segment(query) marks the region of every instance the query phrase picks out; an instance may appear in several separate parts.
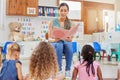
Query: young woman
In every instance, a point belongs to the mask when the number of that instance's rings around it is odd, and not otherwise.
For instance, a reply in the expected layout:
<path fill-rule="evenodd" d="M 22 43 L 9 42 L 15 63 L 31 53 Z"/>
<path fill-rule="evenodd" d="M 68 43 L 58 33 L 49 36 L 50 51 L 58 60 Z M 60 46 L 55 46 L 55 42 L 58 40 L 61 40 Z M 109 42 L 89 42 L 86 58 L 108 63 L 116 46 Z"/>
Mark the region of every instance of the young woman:
<path fill-rule="evenodd" d="M 53 28 L 61 28 L 59 29 L 63 28 L 61 29 L 71 30 L 69 29 L 73 27 L 71 26 L 75 26 L 74 25 L 71 20 L 70 21 L 68 17 L 67 17 L 69 10 L 69 6 L 65 3 L 61 3 L 59 6 L 59 17 L 51 21 L 49 25 L 49 34 L 48 32 L 49 37 L 49 41 L 53 42 L 51 43 L 54 47 L 56 51 L 58 63 L 59 65 L 59 71 L 62 71 L 62 57 L 63 53 L 65 54 L 66 64 L 65 71 L 66 69 L 66 76 L 70 76 L 71 65 L 72 61 L 73 54 L 72 47 L 72 36 L 69 36 L 63 40 L 59 38 L 53 38 L 52 36 L 52 32 Z"/>

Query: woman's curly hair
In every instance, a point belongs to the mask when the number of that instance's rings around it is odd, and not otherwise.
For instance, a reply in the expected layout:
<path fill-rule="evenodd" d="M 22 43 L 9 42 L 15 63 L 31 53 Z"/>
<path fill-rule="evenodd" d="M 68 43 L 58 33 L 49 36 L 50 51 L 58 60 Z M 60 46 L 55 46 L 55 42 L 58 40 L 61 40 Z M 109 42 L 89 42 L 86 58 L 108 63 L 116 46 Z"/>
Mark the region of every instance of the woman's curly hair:
<path fill-rule="evenodd" d="M 52 45 L 47 42 L 40 42 L 33 52 L 32 56 L 31 56 L 29 69 L 30 71 L 30 76 L 36 80 L 44 80 L 50 78 L 48 77 L 52 77 L 56 75 L 58 71 L 58 66 L 56 54 L 53 47 L 52 46 Z"/>

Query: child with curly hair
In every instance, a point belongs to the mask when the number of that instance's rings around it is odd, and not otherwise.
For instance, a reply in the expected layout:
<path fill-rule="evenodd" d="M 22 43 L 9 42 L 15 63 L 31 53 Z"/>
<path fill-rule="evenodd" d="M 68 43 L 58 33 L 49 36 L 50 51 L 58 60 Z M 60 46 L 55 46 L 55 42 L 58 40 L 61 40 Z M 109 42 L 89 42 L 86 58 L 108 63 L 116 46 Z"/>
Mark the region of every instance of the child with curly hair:
<path fill-rule="evenodd" d="M 22 68 L 21 63 L 19 60 L 20 52 L 20 46 L 16 43 L 11 43 L 8 47 L 8 58 L 7 59 L 3 61 L 2 68 L 0 74 L 0 80 L 23 80 L 22 72 Z"/>
<path fill-rule="evenodd" d="M 63 80 L 64 78 L 62 75 L 57 77 L 58 69 L 58 65 L 54 49 L 50 43 L 46 42 L 40 42 L 38 46 L 37 46 L 33 52 L 33 53 L 30 59 L 29 71 L 29 75 L 27 79 L 26 77 L 26 80 L 51 80 L 55 79 L 59 80 Z"/>
<path fill-rule="evenodd" d="M 82 53 L 81 54 L 83 58 L 83 59 L 78 62 L 75 66 L 73 71 L 72 80 L 76 80 L 77 76 L 78 73 L 78 80 L 97 80 L 98 77 L 98 80 L 103 80 L 102 77 L 101 68 L 100 70 L 100 66 L 96 61 L 95 62 L 93 57 L 94 53 L 94 50 L 92 46 L 88 45 L 84 45 L 82 49 Z"/>

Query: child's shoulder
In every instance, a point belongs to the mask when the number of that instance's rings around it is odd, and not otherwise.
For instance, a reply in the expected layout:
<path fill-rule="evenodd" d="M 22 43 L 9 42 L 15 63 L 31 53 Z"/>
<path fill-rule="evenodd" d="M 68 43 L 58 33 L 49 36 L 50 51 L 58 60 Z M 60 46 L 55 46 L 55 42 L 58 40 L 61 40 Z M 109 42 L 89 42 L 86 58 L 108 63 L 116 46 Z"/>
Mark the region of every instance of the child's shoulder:
<path fill-rule="evenodd" d="M 93 64 L 99 66 L 100 64 L 96 61 L 94 61 Z"/>
<path fill-rule="evenodd" d="M 15 60 L 16 63 L 18 63 L 22 64 L 23 63 L 19 60 Z"/>
<path fill-rule="evenodd" d="M 18 63 L 22 64 L 21 61 L 17 60 L 4 60 L 3 63 L 11 63 L 9 64 L 13 63 L 12 64 Z"/>

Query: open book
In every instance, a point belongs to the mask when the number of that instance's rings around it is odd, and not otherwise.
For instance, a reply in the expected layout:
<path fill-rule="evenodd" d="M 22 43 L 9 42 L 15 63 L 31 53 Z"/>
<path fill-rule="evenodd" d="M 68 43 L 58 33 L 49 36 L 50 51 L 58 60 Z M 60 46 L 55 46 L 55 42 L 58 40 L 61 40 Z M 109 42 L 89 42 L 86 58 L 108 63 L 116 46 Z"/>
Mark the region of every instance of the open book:
<path fill-rule="evenodd" d="M 60 28 L 53 28 L 52 33 L 52 37 L 54 38 L 58 38 L 63 40 L 67 38 L 68 37 L 72 36 L 77 32 L 79 25 L 78 23 L 77 25 L 73 27 L 69 30 L 64 29 Z"/>

